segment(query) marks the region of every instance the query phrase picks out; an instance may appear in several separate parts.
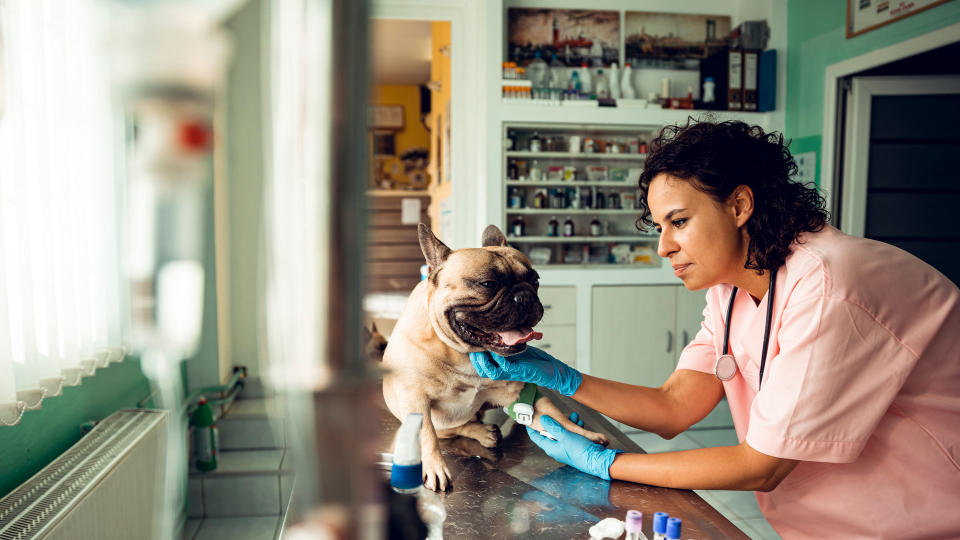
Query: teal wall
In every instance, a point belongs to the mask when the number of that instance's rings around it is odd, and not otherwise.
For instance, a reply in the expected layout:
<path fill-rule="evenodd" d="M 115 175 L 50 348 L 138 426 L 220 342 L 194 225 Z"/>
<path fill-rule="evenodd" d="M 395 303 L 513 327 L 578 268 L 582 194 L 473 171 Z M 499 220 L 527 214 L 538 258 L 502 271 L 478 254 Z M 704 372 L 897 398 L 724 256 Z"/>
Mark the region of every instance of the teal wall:
<path fill-rule="evenodd" d="M 25 412 L 19 424 L 15 426 L 0 426 L 0 497 L 7 494 L 20 484 L 28 479 L 79 440 L 81 436 L 80 424 L 92 420 L 101 420 L 119 409 L 135 407 L 137 402 L 148 395 L 150 391 L 149 383 L 141 372 L 139 359 L 133 357 L 104 369 L 98 369 L 94 377 L 84 378 L 80 386 L 64 388 L 62 396 L 45 399 L 41 410 Z"/>
<path fill-rule="evenodd" d="M 787 87 L 785 128 L 786 136 L 793 139 L 792 153 L 816 151 L 818 165 L 822 159 L 820 155 L 823 126 L 823 106 L 825 71 L 829 65 L 916 37 L 960 21 L 960 1 L 951 1 L 849 39 L 845 35 L 847 2 L 839 0 L 788 0 L 787 71 Z M 819 184 L 819 164 L 817 172 Z"/>

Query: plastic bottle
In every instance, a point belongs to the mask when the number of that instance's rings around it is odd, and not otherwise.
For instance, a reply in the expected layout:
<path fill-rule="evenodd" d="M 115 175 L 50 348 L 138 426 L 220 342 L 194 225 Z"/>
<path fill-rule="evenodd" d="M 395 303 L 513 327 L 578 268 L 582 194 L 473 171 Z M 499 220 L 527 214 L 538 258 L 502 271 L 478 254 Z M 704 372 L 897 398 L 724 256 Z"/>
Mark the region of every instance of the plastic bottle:
<path fill-rule="evenodd" d="M 590 236 L 602 236 L 602 227 L 600 221 L 595 218 L 590 222 Z"/>
<path fill-rule="evenodd" d="M 527 79 L 531 81 L 532 86 L 537 87 L 544 87 L 549 79 L 549 67 L 546 62 L 542 59 L 539 51 L 536 52 L 533 60 L 526 67 L 526 71 Z"/>
<path fill-rule="evenodd" d="M 570 237 L 574 236 L 575 232 L 574 224 L 571 218 L 567 218 L 564 223 L 563 236 L 566 237 Z"/>
<path fill-rule="evenodd" d="M 533 160 L 530 166 L 529 172 L 530 180 L 533 181 L 540 181 L 542 178 L 542 170 L 541 166 L 537 160 Z"/>
<path fill-rule="evenodd" d="M 711 104 L 715 102 L 715 80 L 711 77 L 705 77 L 703 84 L 703 91 L 702 102 L 705 104 Z"/>
<path fill-rule="evenodd" d="M 581 90 L 583 94 L 589 95 L 593 91 L 592 78 L 589 67 L 587 62 L 582 62 L 581 68 L 579 69 L 580 75 L 579 75 L 581 82 Z"/>
<path fill-rule="evenodd" d="M 628 510 L 626 514 L 625 525 L 626 535 L 625 540 L 637 540 L 646 539 L 642 532 L 642 512 L 635 510 Z"/>
<path fill-rule="evenodd" d="M 666 536 L 667 540 L 679 540 L 681 535 L 682 519 L 672 517 L 667 520 L 667 527 Z"/>
<path fill-rule="evenodd" d="M 619 71 L 618 64 L 615 62 L 611 64 L 609 71 L 609 80 L 610 96 L 614 99 L 619 99 L 621 96 L 620 88 L 621 82 L 619 76 Z"/>
<path fill-rule="evenodd" d="M 601 68 L 597 73 L 597 80 L 595 86 L 595 91 L 597 98 L 601 99 L 610 97 L 610 89 L 609 84 L 604 73 Z"/>
<path fill-rule="evenodd" d="M 558 228 L 559 224 L 556 217 L 552 217 L 548 223 L 547 236 L 554 237 L 558 236 Z"/>
<path fill-rule="evenodd" d="M 570 94 L 573 99 L 579 99 L 579 97 L 582 93 L 582 82 L 579 75 L 578 71 L 574 71 L 571 76 L 571 78 L 568 87 Z"/>
<path fill-rule="evenodd" d="M 543 190 L 537 190 L 536 195 L 535 193 L 533 204 L 533 208 L 547 208 L 547 197 Z"/>
<path fill-rule="evenodd" d="M 620 83 L 621 94 L 623 99 L 635 99 L 637 95 L 632 83 L 633 79 L 632 68 L 630 63 L 626 63 L 623 72 Z"/>
<path fill-rule="evenodd" d="M 201 397 L 198 402 L 198 406 L 192 416 L 192 423 L 194 427 L 194 442 L 195 464 L 199 471 L 211 471 L 217 469 L 218 438 L 217 428 L 214 423 L 213 411 L 206 399 Z"/>
<path fill-rule="evenodd" d="M 511 231 L 514 236 L 520 237 L 525 236 L 525 223 L 522 216 L 518 216 L 512 223 L 511 227 Z"/>
<path fill-rule="evenodd" d="M 654 540 L 665 540 L 666 538 L 668 514 L 663 512 L 655 512 L 653 522 Z"/>
<path fill-rule="evenodd" d="M 418 512 L 428 529 L 427 539 L 432 540 L 442 538 L 442 529 L 446 514 L 442 499 L 432 490 L 424 488 L 422 484 L 422 468 L 419 435 L 422 427 L 423 415 L 418 413 L 409 413 L 399 428 L 397 435 L 391 472 L 391 486 L 395 492 L 415 495 Z"/>

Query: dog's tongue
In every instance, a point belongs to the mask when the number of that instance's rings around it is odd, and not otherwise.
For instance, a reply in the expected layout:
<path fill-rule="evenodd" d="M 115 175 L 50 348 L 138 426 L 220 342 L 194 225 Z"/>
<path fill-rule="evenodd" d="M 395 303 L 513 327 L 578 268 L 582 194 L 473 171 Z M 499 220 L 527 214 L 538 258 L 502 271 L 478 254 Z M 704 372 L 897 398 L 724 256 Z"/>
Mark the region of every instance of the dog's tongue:
<path fill-rule="evenodd" d="M 513 346 L 536 339 L 542 339 L 542 333 L 534 331 L 532 328 L 527 327 L 518 329 L 499 332 L 497 333 L 501 338 L 503 344 L 507 346 Z"/>

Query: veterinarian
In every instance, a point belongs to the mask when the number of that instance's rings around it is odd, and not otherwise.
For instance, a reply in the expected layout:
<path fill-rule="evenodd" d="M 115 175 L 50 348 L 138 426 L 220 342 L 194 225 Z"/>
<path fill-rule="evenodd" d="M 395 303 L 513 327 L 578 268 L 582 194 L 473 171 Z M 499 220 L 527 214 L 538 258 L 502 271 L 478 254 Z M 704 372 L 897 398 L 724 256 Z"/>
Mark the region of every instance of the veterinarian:
<path fill-rule="evenodd" d="M 740 122 L 702 123 L 664 128 L 654 143 L 639 185 L 644 205 L 637 225 L 653 226 L 660 234 L 658 251 L 689 290 L 707 290 L 702 329 L 681 354 L 676 371 L 657 389 L 586 376 L 533 346 L 509 359 L 487 353 L 473 353 L 470 360 L 480 374 L 490 378 L 527 381 L 558 391 L 612 418 L 670 439 L 704 418 L 726 395 L 740 444 L 733 446 L 654 454 L 620 453 L 568 432 L 547 419 L 542 422 L 558 441 L 531 432 L 529 437 L 555 459 L 596 476 L 684 489 L 754 490 L 765 518 L 783 537 L 960 537 L 960 302 L 960 290 L 938 271 L 905 251 L 877 241 L 848 236 L 829 225 L 823 199 L 815 188 L 790 181 L 797 168 L 781 136 Z M 637 352 L 637 367 L 643 367 L 642 351 Z"/>

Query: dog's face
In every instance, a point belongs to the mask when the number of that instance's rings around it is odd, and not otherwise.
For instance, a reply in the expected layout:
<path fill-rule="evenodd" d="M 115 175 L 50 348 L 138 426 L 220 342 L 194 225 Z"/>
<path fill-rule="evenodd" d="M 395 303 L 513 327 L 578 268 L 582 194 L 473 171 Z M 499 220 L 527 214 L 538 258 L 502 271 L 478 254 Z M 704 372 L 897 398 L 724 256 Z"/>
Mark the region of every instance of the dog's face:
<path fill-rule="evenodd" d="M 419 230 L 420 244 L 430 269 L 427 285 L 431 289 L 429 304 L 431 323 L 441 339 L 451 347 L 462 352 L 489 350 L 507 357 L 522 352 L 533 335 L 533 328 L 543 316 L 543 308 L 537 295 L 539 283 L 537 274 L 532 268 L 530 262 L 522 252 L 506 246 L 506 239 L 500 230 L 491 224 L 483 233 L 483 248 L 465 249 L 452 251 L 439 241 L 425 225 L 421 224 Z"/>

